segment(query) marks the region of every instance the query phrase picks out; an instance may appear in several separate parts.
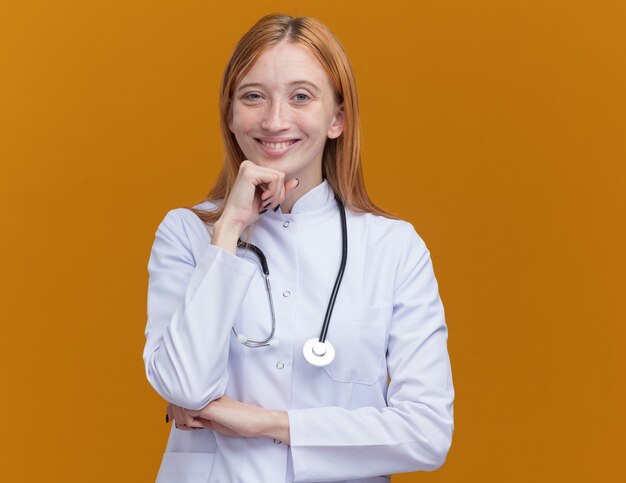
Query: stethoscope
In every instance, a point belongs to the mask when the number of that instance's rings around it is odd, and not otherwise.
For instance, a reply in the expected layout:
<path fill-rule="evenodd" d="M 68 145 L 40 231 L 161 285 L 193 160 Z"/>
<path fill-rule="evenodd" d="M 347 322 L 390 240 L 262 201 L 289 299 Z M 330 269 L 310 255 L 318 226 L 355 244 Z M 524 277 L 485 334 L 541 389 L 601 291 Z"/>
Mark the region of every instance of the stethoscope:
<path fill-rule="evenodd" d="M 306 341 L 303 346 L 303 354 L 306 361 L 315 366 L 321 367 L 329 364 L 335 359 L 335 348 L 326 338 L 333 309 L 346 266 L 347 258 L 347 225 L 344 205 L 338 196 L 334 196 L 340 211 L 342 234 L 342 256 L 339 271 L 330 297 L 319 338 L 312 338 Z M 276 323 L 275 313 L 269 277 L 269 270 L 266 257 L 258 246 L 239 240 L 237 246 L 252 251 L 259 259 L 264 277 L 266 290 L 271 314 L 271 332 L 265 339 L 252 339 L 238 333 L 233 325 L 232 330 L 238 341 L 248 347 L 255 348 L 268 346 L 273 347 L 278 347 L 278 339 L 274 338 Z"/>

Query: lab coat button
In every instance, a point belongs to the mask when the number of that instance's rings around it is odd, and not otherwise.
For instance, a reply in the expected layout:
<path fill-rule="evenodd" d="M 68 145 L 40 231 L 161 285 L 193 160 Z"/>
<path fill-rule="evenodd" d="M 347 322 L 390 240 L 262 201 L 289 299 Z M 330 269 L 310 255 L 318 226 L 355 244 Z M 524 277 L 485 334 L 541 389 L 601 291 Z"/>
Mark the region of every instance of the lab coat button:
<path fill-rule="evenodd" d="M 280 444 L 283 442 L 279 440 L 274 438 L 274 443 L 279 444 Z"/>
<path fill-rule="evenodd" d="M 290 296 L 290 291 L 284 291 L 283 293 L 283 297 L 287 298 L 288 297 Z"/>
<path fill-rule="evenodd" d="M 284 363 L 279 361 L 279 362 L 276 363 L 276 368 L 280 370 L 284 368 Z"/>
<path fill-rule="evenodd" d="M 283 223 L 283 227 L 285 228 L 288 228 L 290 224 L 290 221 L 286 221 Z"/>

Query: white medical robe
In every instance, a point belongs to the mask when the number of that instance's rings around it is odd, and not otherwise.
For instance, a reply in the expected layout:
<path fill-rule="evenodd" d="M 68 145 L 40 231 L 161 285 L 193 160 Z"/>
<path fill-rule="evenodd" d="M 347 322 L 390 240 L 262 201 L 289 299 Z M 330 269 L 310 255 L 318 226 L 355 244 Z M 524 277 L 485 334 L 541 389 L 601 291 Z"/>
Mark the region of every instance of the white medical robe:
<path fill-rule="evenodd" d="M 318 336 L 340 264 L 342 237 L 339 210 L 326 180 L 296 201 L 290 214 L 267 211 L 251 229 L 249 241 L 261 248 L 267 257 L 276 316 L 278 347 L 249 348 L 238 342 L 231 329 L 234 324 L 238 332 L 250 338 L 265 339 L 271 328 L 270 310 L 260 266 L 254 254 L 240 250 L 236 256 L 210 244 L 210 232 L 194 213 L 185 209 L 170 210 L 158 228 L 149 263 L 148 317 L 144 358 L 148 380 L 164 399 L 185 408 L 199 409 L 223 395 L 268 409 L 288 411 L 291 446 L 273 439 L 226 437 L 208 430 L 183 431 L 172 428 L 157 480 L 161 483 L 316 482 L 343 481 L 366 483 L 385 482 L 391 473 L 435 469 L 443 464 L 450 446 L 453 429 L 453 388 L 447 346 L 447 329 L 428 250 L 409 223 L 368 214 L 356 214 L 347 209 L 348 241 L 347 265 L 326 338 L 336 347 L 336 358 L 328 367 L 314 367 L 305 361 L 301 348 L 307 339 Z M 209 208 L 208 201 L 198 207 Z"/>

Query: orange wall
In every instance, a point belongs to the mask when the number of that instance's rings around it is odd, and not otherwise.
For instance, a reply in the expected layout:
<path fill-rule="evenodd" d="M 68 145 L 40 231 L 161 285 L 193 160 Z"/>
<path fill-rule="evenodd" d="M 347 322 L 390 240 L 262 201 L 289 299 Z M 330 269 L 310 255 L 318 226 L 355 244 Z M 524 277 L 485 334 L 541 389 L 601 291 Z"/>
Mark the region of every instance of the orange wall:
<path fill-rule="evenodd" d="M 412 222 L 431 249 L 450 328 L 449 344 L 457 393 L 455 437 L 446 466 L 432 474 L 403 475 L 393 481 L 492 482 L 625 482 L 624 453 L 625 358 L 626 136 L 626 4 L 622 1 L 493 0 L 345 2 L 335 0 L 210 2 L 197 0 L 75 1 L 4 1 L 0 7 L 0 141 L 2 220 L 1 348 L 3 429 L 0 468 L 2 481 L 153 482 L 166 439 L 163 405 L 144 379 L 142 359 L 148 256 L 156 226 L 168 209 L 198 201 L 211 186 L 221 160 L 216 105 L 219 75 L 237 38 L 262 14 L 277 11 L 318 16 L 344 41 L 357 73 L 364 120 L 364 167 L 370 192 L 378 203 Z"/>

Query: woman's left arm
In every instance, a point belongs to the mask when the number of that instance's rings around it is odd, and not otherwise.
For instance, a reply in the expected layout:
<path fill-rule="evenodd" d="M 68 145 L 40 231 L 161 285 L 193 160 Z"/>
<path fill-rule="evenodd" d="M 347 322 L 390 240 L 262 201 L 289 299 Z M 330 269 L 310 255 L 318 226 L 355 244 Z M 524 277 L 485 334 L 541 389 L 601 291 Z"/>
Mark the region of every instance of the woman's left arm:
<path fill-rule="evenodd" d="M 451 444 L 453 429 L 453 406 L 454 392 L 447 346 L 447 329 L 442 305 L 428 250 L 411 225 L 405 224 L 406 229 L 398 239 L 406 244 L 399 261 L 394 293 L 393 313 L 389 333 L 387 351 L 387 366 L 390 379 L 387 395 L 387 407 L 381 409 L 370 407 L 351 409 L 332 407 L 297 409 L 288 411 L 295 482 L 318 481 L 349 479 L 421 470 L 435 470 L 444 463 Z"/>

